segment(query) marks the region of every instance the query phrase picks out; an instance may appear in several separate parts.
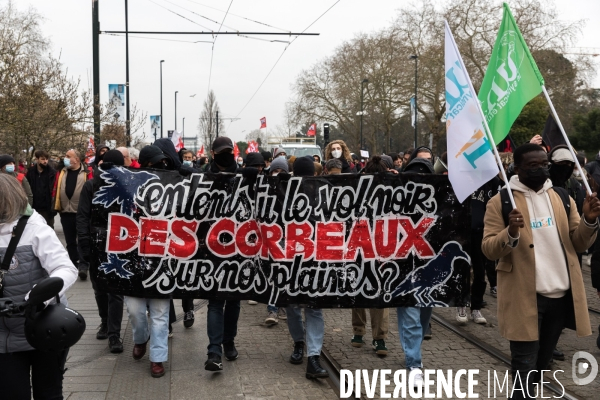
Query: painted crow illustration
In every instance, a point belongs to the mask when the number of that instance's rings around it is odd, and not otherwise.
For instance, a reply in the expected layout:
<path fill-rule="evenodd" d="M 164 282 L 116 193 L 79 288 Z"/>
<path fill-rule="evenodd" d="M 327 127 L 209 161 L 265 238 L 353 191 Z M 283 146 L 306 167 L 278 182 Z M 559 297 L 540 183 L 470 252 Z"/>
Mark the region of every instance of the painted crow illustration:
<path fill-rule="evenodd" d="M 157 175 L 144 171 L 134 172 L 125 168 L 117 167 L 116 166 L 106 170 L 101 170 L 101 165 L 98 169 L 102 172 L 101 177 L 108 185 L 102 187 L 96 192 L 92 204 L 100 204 L 107 208 L 116 203 L 121 205 L 121 213 L 131 216 L 135 210 L 135 197 L 139 188 L 150 180 L 159 179 Z"/>
<path fill-rule="evenodd" d="M 412 271 L 406 277 L 396 288 L 392 293 L 393 297 L 403 296 L 413 294 L 417 302 L 417 306 L 427 307 L 434 306 L 447 306 L 447 304 L 437 301 L 432 298 L 432 293 L 446 283 L 452 275 L 454 270 L 454 262 L 458 259 L 462 259 L 470 263 L 470 257 L 462 248 L 460 244 L 454 241 L 451 241 L 446 243 L 436 256 L 426 264 Z"/>
<path fill-rule="evenodd" d="M 98 267 L 99 271 L 103 272 L 107 275 L 113 271 L 119 278 L 130 279 L 128 278 L 134 274 L 123 267 L 130 261 L 128 260 L 122 260 L 118 258 L 118 255 L 109 252 L 107 262 L 103 263 Z"/>

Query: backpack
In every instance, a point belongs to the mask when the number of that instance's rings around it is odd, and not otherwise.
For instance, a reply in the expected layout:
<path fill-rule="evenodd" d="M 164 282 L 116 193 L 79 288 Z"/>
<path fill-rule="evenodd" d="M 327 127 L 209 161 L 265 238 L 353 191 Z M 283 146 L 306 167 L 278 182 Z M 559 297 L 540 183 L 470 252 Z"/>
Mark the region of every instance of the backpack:
<path fill-rule="evenodd" d="M 502 214 L 505 226 L 508 226 L 508 217 L 513 208 L 506 188 L 502 188 L 499 193 L 500 193 L 502 209 Z M 562 201 L 564 206 L 567 217 L 569 217 L 571 204 L 570 201 L 570 197 L 566 189 L 559 187 L 553 187 L 552 189 L 558 194 Z"/>

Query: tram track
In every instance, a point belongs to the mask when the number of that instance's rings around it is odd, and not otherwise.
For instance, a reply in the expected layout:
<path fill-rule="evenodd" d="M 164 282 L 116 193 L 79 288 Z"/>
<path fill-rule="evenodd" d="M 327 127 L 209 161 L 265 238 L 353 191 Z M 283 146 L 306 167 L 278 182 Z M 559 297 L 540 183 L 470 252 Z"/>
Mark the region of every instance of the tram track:
<path fill-rule="evenodd" d="M 432 320 L 446 329 L 459 336 L 494 358 L 500 361 L 504 364 L 510 367 L 511 365 L 511 358 L 501 350 L 483 341 L 471 333 L 457 326 L 446 319 L 434 313 L 432 316 Z M 545 383 L 544 386 L 558 396 L 562 396 L 561 398 L 569 400 L 577 400 L 581 398 L 565 389 L 560 389 L 557 385 L 550 383 Z"/>

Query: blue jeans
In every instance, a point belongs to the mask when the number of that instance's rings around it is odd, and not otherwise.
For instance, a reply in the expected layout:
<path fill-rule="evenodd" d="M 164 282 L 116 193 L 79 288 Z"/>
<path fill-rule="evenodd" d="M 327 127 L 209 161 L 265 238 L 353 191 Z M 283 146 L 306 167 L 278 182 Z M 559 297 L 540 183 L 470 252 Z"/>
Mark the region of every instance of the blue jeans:
<path fill-rule="evenodd" d="M 237 327 L 240 311 L 240 301 L 218 300 L 211 299 L 208 303 L 207 322 L 207 332 L 209 340 L 208 353 L 214 353 L 220 356 L 222 355 L 222 344 L 233 342 L 237 334 Z"/>
<path fill-rule="evenodd" d="M 423 340 L 424 330 L 428 327 L 432 313 L 432 307 L 397 307 L 398 329 L 401 343 L 405 356 L 405 362 L 407 369 L 414 368 L 422 368 L 421 344 Z"/>
<path fill-rule="evenodd" d="M 149 357 L 151 362 L 166 362 L 168 359 L 168 339 L 169 311 L 170 299 L 149 299 L 125 296 L 124 300 L 126 304 L 132 326 L 134 344 L 141 344 L 145 343 L 150 339 L 150 348 Z M 147 311 L 149 311 L 149 317 L 147 317 Z"/>
<path fill-rule="evenodd" d="M 306 336 L 303 322 L 301 308 L 297 305 L 286 307 L 288 329 L 295 343 L 296 342 L 305 342 L 307 346 L 307 357 L 320 355 L 324 336 L 324 321 L 321 309 L 304 308 L 304 312 L 306 321 Z"/>
<path fill-rule="evenodd" d="M 268 313 L 273 312 L 277 313 L 278 311 L 278 307 L 269 305 L 267 305 L 267 311 Z"/>

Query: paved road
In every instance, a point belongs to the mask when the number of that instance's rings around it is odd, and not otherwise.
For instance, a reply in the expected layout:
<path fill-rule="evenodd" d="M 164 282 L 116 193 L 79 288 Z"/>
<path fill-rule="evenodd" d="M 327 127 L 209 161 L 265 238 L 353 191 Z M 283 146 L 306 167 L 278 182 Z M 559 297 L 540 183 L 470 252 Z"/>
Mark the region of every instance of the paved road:
<path fill-rule="evenodd" d="M 126 351 L 116 356 L 108 352 L 108 342 L 94 339 L 99 322 L 91 285 L 89 281 L 78 281 L 68 293 L 70 305 L 84 315 L 88 326 L 84 337 L 70 350 L 64 384 L 65 399 L 231 399 L 336 399 L 337 395 L 327 380 L 317 381 L 307 380 L 304 376 L 305 363 L 299 366 L 290 364 L 288 359 L 292 349 L 292 341 L 284 321 L 270 328 L 263 324 L 266 313 L 264 305 L 252 306 L 243 301 L 236 342 L 240 355 L 238 360 L 231 362 L 224 361 L 224 371 L 220 373 L 209 373 L 202 368 L 206 357 L 206 309 L 204 301 L 197 300 L 196 323 L 191 329 L 185 329 L 180 321 L 174 325 L 174 336 L 169 342 L 169 360 L 166 364 L 166 376 L 156 379 L 150 376 L 148 356 L 137 362 L 131 358 L 132 345 L 131 330 L 125 315 L 122 334 Z M 404 357 L 399 341 L 395 310 L 390 311 L 390 332 L 387 342 L 390 352 L 386 358 L 379 358 L 369 346 L 358 349 L 350 346 L 352 331 L 349 309 L 331 309 L 324 312 L 326 324 L 325 347 L 342 367 L 352 370 L 361 369 L 388 369 L 395 370 L 405 368 Z M 474 392 L 487 399 L 487 371 L 505 372 L 509 367 L 434 322 L 432 340 L 423 343 L 424 367 L 432 369 L 480 369 L 479 384 Z M 594 336 L 578 339 L 572 331 L 565 330 L 558 346 L 566 353 L 566 361 L 554 363 L 553 368 L 566 371 L 558 375 L 563 385 L 583 399 L 595 399 L 600 391 L 599 379 L 587 386 L 574 386 L 571 376 L 571 358 L 576 350 L 587 350 L 598 359 L 600 352 L 594 343 L 598 332 L 594 328 Z M 495 298 L 485 295 L 489 305 L 483 312 L 489 323 L 486 327 L 469 323 L 465 329 L 508 354 L 508 342 L 498 334 Z M 454 309 L 436 309 L 435 314 L 454 321 Z M 594 292 L 589 292 L 590 305 L 600 309 L 600 302 Z M 600 317 L 592 315 L 592 326 L 597 329 Z M 61 228 L 57 217 L 57 231 L 61 237 Z M 364 339 L 369 343 L 372 337 L 368 332 Z M 589 287 L 589 273 L 585 273 L 586 283 Z M 460 384 L 466 389 L 466 380 L 462 379 Z M 176 308 L 179 313 L 181 306 L 176 301 Z M 496 398 L 507 398 L 504 394 Z"/>

